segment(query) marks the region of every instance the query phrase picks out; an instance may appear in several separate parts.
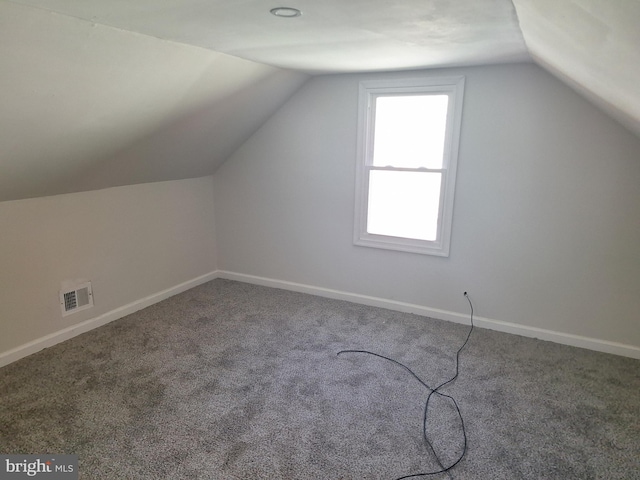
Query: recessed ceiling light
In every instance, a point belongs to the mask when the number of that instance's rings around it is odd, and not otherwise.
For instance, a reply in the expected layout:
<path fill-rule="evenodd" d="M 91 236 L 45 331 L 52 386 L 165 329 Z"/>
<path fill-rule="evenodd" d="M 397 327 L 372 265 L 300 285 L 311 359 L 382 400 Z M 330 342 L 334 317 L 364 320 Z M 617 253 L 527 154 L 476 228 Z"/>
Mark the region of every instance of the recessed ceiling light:
<path fill-rule="evenodd" d="M 302 15 L 301 11 L 297 9 L 289 7 L 277 7 L 270 10 L 270 13 L 274 15 L 279 17 L 292 18 L 297 17 Z"/>

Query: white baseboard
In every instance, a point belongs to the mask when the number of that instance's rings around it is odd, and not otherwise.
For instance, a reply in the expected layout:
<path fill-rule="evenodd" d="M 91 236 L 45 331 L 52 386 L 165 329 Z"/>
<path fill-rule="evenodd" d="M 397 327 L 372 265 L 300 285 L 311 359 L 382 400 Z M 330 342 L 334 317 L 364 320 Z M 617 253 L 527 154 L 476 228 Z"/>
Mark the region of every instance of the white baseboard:
<path fill-rule="evenodd" d="M 292 282 L 226 271 L 216 270 L 133 302 L 96 317 L 37 339 L 6 352 L 0 353 L 0 367 L 4 366 L 44 349 L 111 322 L 214 279 L 221 278 L 305 293 L 403 312 L 460 323 L 469 324 L 469 314 L 448 311 L 402 302 Z M 474 323 L 479 327 L 553 342 L 602 352 L 640 359 L 640 347 L 532 327 L 482 317 L 474 316 Z"/>
<path fill-rule="evenodd" d="M 384 308 L 459 323 L 469 324 L 469 313 L 459 313 L 391 300 L 308 285 L 227 271 L 218 270 L 217 277 L 232 280 L 316 295 L 329 298 L 349 301 L 355 303 Z M 640 347 L 587 337 L 559 332 L 481 317 L 474 315 L 474 324 L 479 327 L 512 334 L 549 341 L 566 345 L 633 358 L 640 359 Z"/>
<path fill-rule="evenodd" d="M 32 341 L 6 352 L 0 353 L 0 367 L 7 365 L 29 355 L 62 342 L 123 317 L 204 283 L 217 278 L 217 270 L 187 281 L 115 309 L 103 314 Z"/>

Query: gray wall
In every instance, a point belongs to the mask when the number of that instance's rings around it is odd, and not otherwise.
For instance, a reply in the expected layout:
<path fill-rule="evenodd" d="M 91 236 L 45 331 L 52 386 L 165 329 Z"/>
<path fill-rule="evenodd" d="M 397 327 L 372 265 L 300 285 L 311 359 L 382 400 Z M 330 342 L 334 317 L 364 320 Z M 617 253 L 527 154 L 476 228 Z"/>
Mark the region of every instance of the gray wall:
<path fill-rule="evenodd" d="M 468 310 L 461 292 L 468 290 L 475 302 L 477 314 L 489 319 L 640 347 L 638 316 L 640 306 L 640 140 L 553 77 L 532 64 L 432 71 L 436 74 L 462 73 L 467 76 L 450 258 L 442 258 L 359 247 L 352 245 L 358 81 L 390 75 L 347 75 L 314 77 L 219 169 L 214 177 L 219 268 L 227 271 L 394 300 L 462 314 Z"/>
<path fill-rule="evenodd" d="M 210 176 L 197 179 L 155 183 L 0 203 L 0 354 L 121 308 L 126 305 L 216 270 L 213 198 L 213 182 Z M 80 278 L 92 281 L 95 304 L 93 308 L 62 317 L 58 298 L 61 282 Z"/>

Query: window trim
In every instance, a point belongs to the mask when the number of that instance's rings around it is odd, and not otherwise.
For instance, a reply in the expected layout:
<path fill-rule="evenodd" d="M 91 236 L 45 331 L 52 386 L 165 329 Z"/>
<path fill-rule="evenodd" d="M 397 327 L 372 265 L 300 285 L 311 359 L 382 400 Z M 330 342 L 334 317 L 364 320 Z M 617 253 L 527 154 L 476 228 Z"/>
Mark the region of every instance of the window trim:
<path fill-rule="evenodd" d="M 354 240 L 354 245 L 449 257 L 452 224 L 456 175 L 462 115 L 462 110 L 465 76 L 448 76 L 446 77 L 422 77 L 395 79 L 361 81 L 359 85 L 358 123 Z M 438 234 L 435 241 L 422 240 L 367 233 L 369 172 L 373 169 L 374 99 L 379 96 L 414 94 L 422 93 L 449 95 L 442 170 L 442 181 L 441 198 L 439 207 Z"/>

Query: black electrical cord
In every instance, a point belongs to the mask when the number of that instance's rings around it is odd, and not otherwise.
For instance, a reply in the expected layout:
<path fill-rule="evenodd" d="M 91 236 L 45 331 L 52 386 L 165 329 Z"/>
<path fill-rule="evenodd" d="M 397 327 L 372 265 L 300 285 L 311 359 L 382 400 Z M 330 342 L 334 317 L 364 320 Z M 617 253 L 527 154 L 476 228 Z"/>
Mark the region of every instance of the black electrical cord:
<path fill-rule="evenodd" d="M 440 468 L 439 470 L 406 475 L 397 478 L 396 480 L 401 480 L 424 476 L 428 476 L 446 473 L 458 465 L 465 455 L 467 451 L 467 436 L 463 418 L 459 407 L 455 399 L 451 396 L 440 392 L 440 389 L 455 381 L 459 374 L 459 356 L 461 352 L 467 344 L 474 328 L 473 317 L 474 312 L 472 303 L 467 292 L 463 292 L 465 297 L 469 303 L 470 309 L 470 329 L 464 342 L 456 353 L 455 371 L 455 375 L 448 380 L 433 388 L 425 382 L 407 366 L 391 358 L 366 350 L 343 350 L 338 352 L 337 355 L 348 353 L 362 353 L 378 357 L 391 362 L 405 369 L 421 384 L 430 392 L 426 400 L 423 415 L 423 437 L 425 444 L 433 454 Z M 427 435 L 427 428 L 430 402 L 434 394 L 447 399 L 452 402 L 456 410 L 460 423 L 464 442 L 462 451 L 459 457 L 450 465 L 445 467 L 440 459 Z"/>

